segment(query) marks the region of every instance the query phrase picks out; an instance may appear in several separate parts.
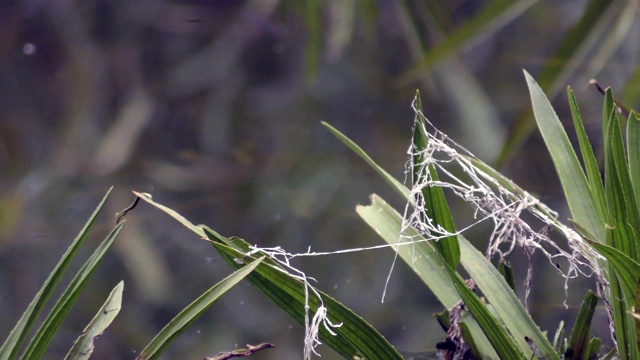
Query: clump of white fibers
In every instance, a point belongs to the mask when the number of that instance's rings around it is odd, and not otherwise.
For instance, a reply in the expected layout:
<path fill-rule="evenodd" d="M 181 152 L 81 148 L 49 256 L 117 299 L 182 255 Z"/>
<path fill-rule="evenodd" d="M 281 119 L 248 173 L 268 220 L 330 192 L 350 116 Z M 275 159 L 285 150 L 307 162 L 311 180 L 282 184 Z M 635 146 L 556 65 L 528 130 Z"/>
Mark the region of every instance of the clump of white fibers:
<path fill-rule="evenodd" d="M 335 324 L 330 321 L 327 316 L 327 310 L 320 294 L 309 282 L 314 279 L 305 275 L 305 273 L 297 269 L 291 265 L 289 260 L 297 255 L 289 254 L 280 247 L 270 248 L 260 248 L 252 246 L 252 250 L 246 255 L 251 255 L 255 253 L 260 252 L 265 254 L 278 263 L 285 269 L 290 271 L 286 273 L 295 278 L 304 284 L 305 296 L 305 325 L 304 358 L 306 360 L 311 359 L 312 354 L 321 355 L 316 351 L 316 347 L 322 344 L 319 338 L 319 333 L 321 325 L 325 328 L 327 332 L 334 336 L 337 334 L 332 329 L 341 327 L 343 323 Z M 309 291 L 319 300 L 320 305 L 311 319 L 310 318 Z"/>
<path fill-rule="evenodd" d="M 413 184 L 411 191 L 411 200 L 405 209 L 402 234 L 399 241 L 403 243 L 412 239 L 406 230 L 413 226 L 425 239 L 434 241 L 451 236 L 460 234 L 482 221 L 489 220 L 494 224 L 486 254 L 489 259 L 497 255 L 502 260 L 518 246 L 530 258 L 537 249 L 550 261 L 552 265 L 565 279 L 565 294 L 568 288 L 568 279 L 576 277 L 580 274 L 587 276 L 595 275 L 600 284 L 599 288 L 602 293 L 608 285 L 602 273 L 603 269 L 598 262 L 604 258 L 582 240 L 579 234 L 558 220 L 557 214 L 540 201 L 518 187 L 508 179 L 493 171 L 470 152 L 450 139 L 431 124 L 416 105 L 417 97 L 412 106 L 416 114 L 415 126 L 421 126 L 428 137 L 428 145 L 423 149 L 416 148 L 413 143 L 408 152 L 410 160 L 405 171 L 410 174 L 417 168 L 425 175 L 418 184 Z M 460 198 L 474 209 L 474 223 L 452 234 L 433 222 L 428 209 L 424 208 L 423 188 L 432 186 L 440 187 Z M 568 251 L 563 250 L 556 242 L 550 239 L 549 234 L 550 229 L 555 229 L 567 239 Z M 545 224 L 541 230 L 536 231 L 520 216 L 526 211 Z M 528 301 L 532 271 L 531 262 L 526 282 L 525 305 Z M 433 180 L 428 170 L 431 165 L 438 171 L 439 180 Z M 558 262 L 562 258 L 567 261 L 568 267 L 564 272 Z M 464 180 L 454 174 L 454 166 L 464 173 Z M 424 159 L 423 163 L 413 164 L 415 158 Z"/>

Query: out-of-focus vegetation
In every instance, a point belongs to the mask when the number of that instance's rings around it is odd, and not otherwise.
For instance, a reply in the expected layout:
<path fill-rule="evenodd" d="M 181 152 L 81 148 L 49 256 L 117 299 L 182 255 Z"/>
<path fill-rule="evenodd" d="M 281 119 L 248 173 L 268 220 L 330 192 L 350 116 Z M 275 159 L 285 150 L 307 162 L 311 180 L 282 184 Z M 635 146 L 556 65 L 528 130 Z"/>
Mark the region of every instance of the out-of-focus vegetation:
<path fill-rule="evenodd" d="M 561 196 L 555 175 L 534 128 L 521 68 L 529 70 L 551 98 L 567 85 L 572 85 L 578 97 L 594 105 L 581 107 L 588 132 L 599 132 L 600 95 L 588 87 L 590 77 L 624 91 L 616 95 L 633 108 L 638 100 L 637 1 L 370 1 L 315 1 L 285 2 L 260 0 L 252 1 L 133 2 L 123 1 L 48 2 L 10 1 L 0 3 L 0 317 L 0 324 L 14 324 L 66 248 L 65 242 L 83 222 L 105 190 L 114 184 L 112 207 L 107 212 L 116 213 L 131 202 L 130 188 L 146 191 L 197 222 L 207 223 L 223 234 L 238 234 L 251 243 L 285 246 L 292 251 L 329 250 L 370 244 L 371 232 L 354 220 L 353 207 L 382 186 L 369 169 L 338 146 L 318 122 L 327 120 L 353 138 L 387 169 L 401 178 L 412 117 L 409 103 L 417 86 L 423 93 L 425 113 L 433 122 L 488 163 L 499 161 L 508 176 L 546 201 Z M 102 358 L 132 357 L 180 309 L 228 273 L 227 268 L 177 225 L 152 221 L 144 208 L 128 216 L 128 225 L 97 272 L 76 313 L 91 315 L 120 278 L 128 283 L 120 316 L 100 341 L 95 353 Z M 383 311 L 379 301 L 392 254 L 372 251 L 357 260 L 346 257 L 304 260 L 301 267 L 323 266 L 313 274 L 338 299 L 364 316 L 400 349 L 422 351 L 426 333 L 437 330 L 430 321 L 410 315 L 439 310 L 427 292 L 414 291 L 415 279 L 404 269 L 395 270 Z M 291 341 L 262 356 L 298 358 L 302 333 L 298 325 L 278 313 L 249 286 L 235 288 L 219 306 L 225 310 L 208 313 L 168 350 L 185 357 L 202 356 L 289 333 Z M 533 293 L 533 318 L 554 321 L 563 294 Z M 90 318 L 69 318 L 55 343 L 52 359 L 61 357 Z M 564 98 L 557 108 L 562 120 L 570 122 Z M 113 226 L 110 216 L 100 227 L 105 235 Z M 559 281 L 540 274 L 537 282 Z M 336 262 L 328 272 L 326 261 Z"/>

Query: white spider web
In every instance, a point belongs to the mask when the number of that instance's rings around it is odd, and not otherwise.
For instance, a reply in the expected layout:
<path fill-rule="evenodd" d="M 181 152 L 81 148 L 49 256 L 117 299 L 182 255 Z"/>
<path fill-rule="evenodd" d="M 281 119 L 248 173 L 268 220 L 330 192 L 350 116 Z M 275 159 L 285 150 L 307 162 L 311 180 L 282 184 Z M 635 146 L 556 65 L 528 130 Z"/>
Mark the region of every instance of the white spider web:
<path fill-rule="evenodd" d="M 343 324 L 333 324 L 327 317 L 327 309 L 323 304 L 321 295 L 310 282 L 311 278 L 290 264 L 290 260 L 297 257 L 333 255 L 404 246 L 413 246 L 416 241 L 438 241 L 446 237 L 460 235 L 481 222 L 488 221 L 493 222 L 493 228 L 486 251 L 487 258 L 498 257 L 501 261 L 519 247 L 530 258 L 536 251 L 546 257 L 556 271 L 565 278 L 565 295 L 568 289 L 568 280 L 581 275 L 589 277 L 595 275 L 598 282 L 598 291 L 604 300 L 608 287 L 600 262 L 603 258 L 581 239 L 577 232 L 560 222 L 556 213 L 529 193 L 519 188 L 509 180 L 493 172 L 470 152 L 452 140 L 432 125 L 418 108 L 415 99 L 412 107 L 416 114 L 416 126 L 421 126 L 428 137 L 426 149 L 419 149 L 412 145 L 408 150 L 409 160 L 406 166 L 406 174 L 410 175 L 416 166 L 427 176 L 410 188 L 410 200 L 405 207 L 402 229 L 397 243 L 355 248 L 350 248 L 327 252 L 313 252 L 310 247 L 306 253 L 289 253 L 280 247 L 270 248 L 252 247 L 250 254 L 260 252 L 264 253 L 280 264 L 290 275 L 303 282 L 306 289 L 304 359 L 310 359 L 314 354 L 320 356 L 315 349 L 320 344 L 319 331 L 322 326 L 331 334 L 336 335 L 334 330 Z M 461 199 L 474 209 L 474 223 L 452 233 L 435 223 L 429 215 L 429 210 L 424 207 L 423 188 L 436 186 Z M 533 270 L 530 262 L 525 284 L 525 307 L 527 307 Z M 533 230 L 529 222 L 522 218 L 527 212 L 544 225 L 540 230 Z M 549 237 L 552 228 L 566 240 L 566 250 Z M 310 314 L 309 296 L 316 296 L 321 305 L 314 314 Z M 427 170 L 432 165 L 438 172 L 439 180 L 432 179 Z M 394 265 L 392 264 L 382 297 L 383 301 Z M 417 155 L 423 160 L 421 164 L 412 164 Z M 410 235 L 409 228 L 415 228 L 420 235 Z M 563 259 L 567 264 L 565 271 L 558 263 Z M 399 255 L 396 250 L 394 263 Z M 607 303 L 610 317 L 612 311 Z M 465 176 L 454 175 L 460 173 Z"/>

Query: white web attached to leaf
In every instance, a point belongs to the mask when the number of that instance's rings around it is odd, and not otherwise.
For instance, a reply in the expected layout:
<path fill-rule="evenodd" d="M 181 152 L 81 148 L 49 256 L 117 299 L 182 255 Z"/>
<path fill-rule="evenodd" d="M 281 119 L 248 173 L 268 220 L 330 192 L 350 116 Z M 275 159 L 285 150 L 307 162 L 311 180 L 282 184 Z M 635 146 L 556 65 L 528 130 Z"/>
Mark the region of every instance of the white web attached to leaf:
<path fill-rule="evenodd" d="M 305 334 L 304 359 L 310 359 L 314 353 L 320 357 L 315 348 L 321 344 L 319 337 L 320 328 L 324 327 L 332 336 L 336 334 L 334 330 L 343 325 L 330 322 L 320 294 L 310 283 L 311 278 L 290 264 L 291 259 L 298 257 L 334 255 L 388 248 L 397 249 L 401 246 L 413 246 L 416 242 L 437 241 L 450 236 L 458 236 L 485 220 L 494 223 L 486 253 L 487 259 L 497 256 L 502 260 L 519 247 L 530 257 L 538 250 L 548 259 L 554 269 L 565 278 L 565 293 L 568 288 L 568 280 L 581 275 L 589 277 L 595 274 L 598 280 L 598 290 L 602 296 L 609 286 L 598 261 L 603 258 L 583 241 L 578 233 L 559 221 L 555 212 L 530 194 L 520 189 L 509 180 L 493 172 L 470 152 L 436 129 L 416 106 L 415 100 L 412 106 L 417 116 L 416 126 L 423 126 L 428 138 L 426 149 L 418 149 L 412 145 L 408 150 L 409 160 L 406 167 L 407 175 L 411 174 L 415 166 L 425 169 L 434 166 L 439 175 L 439 180 L 434 180 L 426 170 L 422 172 L 428 175 L 410 188 L 410 199 L 405 208 L 401 231 L 397 243 L 324 252 L 313 252 L 310 247 L 306 253 L 289 253 L 280 247 L 270 248 L 251 247 L 250 255 L 261 251 L 280 264 L 287 273 L 303 283 L 305 291 Z M 424 205 L 423 188 L 434 186 L 450 192 L 461 199 L 474 209 L 474 223 L 452 233 L 435 223 Z M 541 230 L 536 231 L 521 217 L 526 211 L 544 224 Z M 567 251 L 549 237 L 550 228 L 556 230 L 567 240 Z M 310 315 L 309 296 L 315 296 L 320 304 L 315 314 Z M 532 272 L 531 264 L 526 279 L 525 307 L 527 306 Z M 394 267 L 392 264 L 383 293 L 383 300 Z M 454 174 L 452 168 L 457 167 L 464 175 L 464 179 Z M 568 263 L 564 272 L 558 262 L 562 258 Z M 411 162 L 418 156 L 424 160 L 419 165 Z M 419 235 L 407 235 L 413 233 L 412 228 L 416 229 Z M 393 264 L 395 264 L 398 254 L 396 250 Z"/>
<path fill-rule="evenodd" d="M 414 227 L 420 233 L 419 238 L 429 241 L 438 241 L 446 237 L 460 235 L 480 222 L 489 221 L 493 222 L 493 230 L 490 236 L 486 254 L 487 258 L 497 256 L 502 260 L 519 246 L 529 257 L 536 251 L 541 252 L 565 279 L 565 292 L 568 287 L 568 279 L 576 277 L 580 274 L 588 277 L 594 274 L 606 286 L 598 260 L 603 258 L 583 241 L 577 232 L 558 221 L 556 213 L 529 193 L 520 189 L 508 179 L 489 171 L 489 167 L 485 165 L 466 149 L 453 141 L 432 125 L 413 101 L 413 108 L 416 114 L 415 126 L 421 126 L 428 137 L 427 147 L 419 149 L 412 144 L 408 151 L 410 159 L 405 172 L 410 175 L 416 167 L 425 175 L 419 183 L 413 185 L 410 192 L 411 200 L 406 206 L 402 232 L 399 241 L 403 243 L 414 239 L 407 230 Z M 426 187 L 439 187 L 457 196 L 474 209 L 474 223 L 454 233 L 449 232 L 434 222 L 427 209 L 423 205 L 425 201 L 422 190 Z M 565 250 L 549 237 L 549 229 L 556 229 L 567 241 L 568 250 Z M 535 231 L 528 222 L 522 219 L 523 212 L 531 214 L 544 225 L 541 230 Z M 525 304 L 528 300 L 532 271 L 530 265 L 526 283 Z M 428 169 L 431 165 L 436 168 L 440 180 L 433 180 Z M 568 265 L 564 272 L 558 264 L 558 259 L 565 259 Z M 464 173 L 464 179 L 455 175 L 452 169 L 456 167 Z M 424 161 L 418 165 L 411 162 L 418 157 Z"/>

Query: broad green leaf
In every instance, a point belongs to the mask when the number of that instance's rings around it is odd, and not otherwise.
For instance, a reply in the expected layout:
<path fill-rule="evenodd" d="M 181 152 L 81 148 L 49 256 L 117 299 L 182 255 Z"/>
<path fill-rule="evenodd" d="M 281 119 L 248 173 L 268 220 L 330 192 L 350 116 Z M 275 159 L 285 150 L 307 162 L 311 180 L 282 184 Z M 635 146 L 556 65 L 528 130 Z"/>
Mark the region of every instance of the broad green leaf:
<path fill-rule="evenodd" d="M 122 280 L 111 292 L 109 296 L 99 311 L 84 330 L 82 335 L 75 341 L 73 346 L 65 358 L 65 360 L 80 360 L 89 359 L 95 346 L 94 342 L 107 328 L 112 322 L 118 314 L 121 308 L 123 288 L 125 283 Z"/>
<path fill-rule="evenodd" d="M 461 263 L 482 291 L 520 347 L 523 352 L 530 355 L 531 351 L 525 337 L 531 338 L 542 353 L 552 359 L 557 359 L 557 355 L 546 338 L 538 328 L 504 279 L 491 263 L 462 236 L 458 236 L 461 249 Z M 376 195 L 372 195 L 372 205 L 367 207 L 359 206 L 357 212 L 385 241 L 392 245 L 405 262 L 417 273 L 448 309 L 450 303 L 444 302 L 456 300 L 451 294 L 451 283 L 447 283 L 446 278 L 443 278 L 443 266 L 431 255 L 427 257 L 422 255 L 430 251 L 419 248 L 428 246 L 421 237 L 414 238 L 414 243 L 398 247 L 398 235 L 401 230 L 401 216 L 385 202 Z M 474 334 L 474 340 L 479 343 L 481 338 Z M 486 348 L 479 344 L 478 346 L 486 354 Z M 414 233 L 409 232 L 405 234 L 410 236 Z M 435 250 L 430 249 L 432 255 Z M 384 219 L 389 218 L 396 220 Z"/>
<path fill-rule="evenodd" d="M 360 205 L 356 207 L 356 212 L 384 241 L 393 246 L 394 250 L 402 259 L 418 276 L 429 288 L 447 310 L 458 304 L 461 299 L 452 283 L 448 274 L 445 269 L 446 264 L 438 254 L 431 241 L 426 241 L 412 226 L 406 229 L 404 235 L 414 240 L 411 243 L 401 240 L 399 236 L 402 228 L 402 216 L 376 194 L 371 194 L 371 205 L 365 206 Z M 466 320 L 468 331 L 472 334 L 474 342 L 485 359 L 498 359 L 498 356 L 488 339 L 477 323 L 472 319 Z M 401 241 L 404 245 L 399 245 Z"/>
<path fill-rule="evenodd" d="M 475 16 L 446 37 L 440 44 L 426 53 L 424 58 L 401 76 L 398 82 L 403 83 L 409 82 L 420 75 L 430 71 L 438 61 L 443 60 L 449 56 L 460 50 L 471 46 L 503 27 L 516 18 L 536 2 L 536 0 L 493 0 L 491 3 L 483 7 Z"/>
<path fill-rule="evenodd" d="M 220 298 L 252 272 L 264 260 L 260 258 L 241 268 L 209 289 L 184 309 L 165 326 L 150 342 L 141 352 L 137 360 L 158 359 L 162 353 L 169 345 L 173 341 L 181 334 Z"/>
<path fill-rule="evenodd" d="M 408 189 L 374 161 L 366 152 L 351 140 L 332 126 L 325 122 L 321 122 L 329 131 L 349 148 L 366 161 L 392 188 L 401 195 L 404 200 L 409 201 L 410 197 L 410 193 Z"/>
<path fill-rule="evenodd" d="M 499 322 L 491 313 L 487 308 L 474 293 L 474 292 L 467 287 L 460 275 L 453 270 L 447 265 L 445 268 L 449 274 L 452 282 L 464 302 L 466 308 L 468 308 L 486 335 L 501 359 L 512 359 L 517 360 L 526 358 L 524 353 L 504 329 Z"/>
<path fill-rule="evenodd" d="M 425 182 L 428 177 L 433 181 L 439 181 L 437 171 L 433 165 L 425 166 L 424 164 L 427 159 L 424 153 L 428 145 L 428 136 L 426 132 L 422 111 L 422 105 L 419 91 L 417 91 L 415 99 L 416 109 L 412 145 L 412 178 L 414 187 Z M 441 227 L 448 233 L 456 233 L 455 225 L 446 199 L 442 188 L 438 186 L 425 186 L 421 189 L 424 200 L 424 204 L 417 204 L 417 206 L 423 206 L 434 224 Z M 460 260 L 460 251 L 456 236 L 447 236 L 434 243 L 435 247 L 451 267 L 455 269 Z M 426 223 L 427 219 L 422 215 L 420 220 Z"/>
<path fill-rule="evenodd" d="M 33 338 L 22 357 L 24 359 L 40 359 L 64 319 L 73 306 L 88 282 L 94 271 L 124 226 L 124 222 L 115 227 L 96 249 L 87 261 L 83 265 L 74 277 L 57 302 Z"/>
<path fill-rule="evenodd" d="M 598 301 L 598 296 L 590 290 L 589 290 L 584 298 L 569 341 L 569 347 L 572 351 L 572 359 L 582 359 L 590 353 L 590 337 L 592 321 Z"/>
<path fill-rule="evenodd" d="M 525 71 L 525 76 L 529 87 L 534 113 L 538 126 L 552 158 L 563 188 L 573 218 L 595 236 L 597 241 L 604 242 L 604 225 L 598 212 L 596 199 L 592 196 L 587 180 L 560 120 L 540 87 L 531 76 Z"/>
<path fill-rule="evenodd" d="M 588 137 L 579 111 L 578 104 L 573 91 L 568 87 L 567 92 L 574 125 L 579 142 L 582 158 L 585 165 L 586 173 L 592 196 L 596 201 L 598 212 L 601 219 L 605 219 L 607 211 L 606 208 L 606 200 L 602 178 L 595 155 Z"/>
<path fill-rule="evenodd" d="M 452 284 L 449 276 L 444 268 L 445 264 L 437 254 L 432 241 L 427 241 L 412 227 L 408 228 L 404 234 L 408 238 L 401 238 L 400 233 L 402 226 L 402 216 L 376 194 L 371 194 L 371 205 L 358 205 L 355 212 L 391 246 L 404 261 L 432 291 L 447 310 L 454 306 L 461 300 Z M 410 239 L 414 239 L 412 243 Z"/>
<path fill-rule="evenodd" d="M 321 325 L 319 334 L 321 341 L 349 360 L 356 357 L 370 359 L 403 359 L 393 346 L 369 324 L 342 304 L 324 293 L 318 290 L 323 303 L 313 293 L 309 292 L 308 303 L 310 316 L 315 315 L 322 303 L 327 311 L 327 318 L 334 324 L 342 323 L 342 327 L 332 328 L 336 335 L 331 334 Z M 263 262 L 247 279 L 250 283 L 301 324 L 305 324 L 305 285 L 297 278 L 278 265 L 274 265 L 272 260 Z M 255 256 L 246 255 L 250 245 L 240 238 L 225 238 L 203 226 L 204 231 L 220 254 L 232 267 L 237 268 L 245 261 Z"/>
<path fill-rule="evenodd" d="M 51 295 L 56 288 L 64 273 L 83 242 L 110 194 L 112 189 L 110 188 L 78 235 L 62 257 L 32 301 L 7 338 L 0 349 L 0 360 L 14 359 L 20 350 L 36 319 L 48 301 Z"/>

